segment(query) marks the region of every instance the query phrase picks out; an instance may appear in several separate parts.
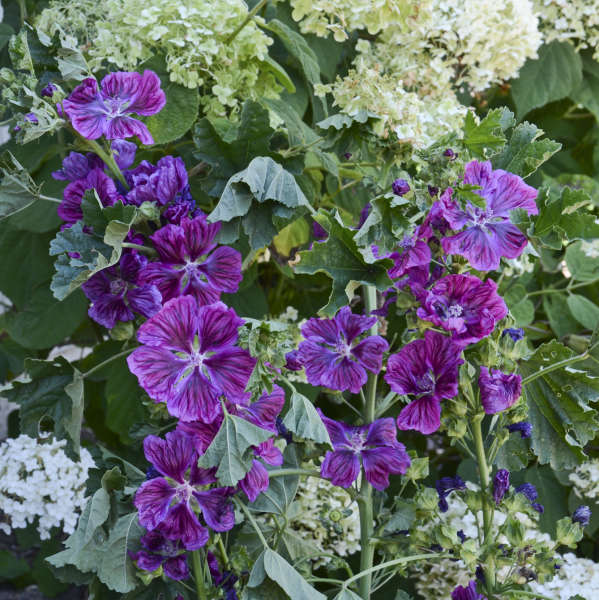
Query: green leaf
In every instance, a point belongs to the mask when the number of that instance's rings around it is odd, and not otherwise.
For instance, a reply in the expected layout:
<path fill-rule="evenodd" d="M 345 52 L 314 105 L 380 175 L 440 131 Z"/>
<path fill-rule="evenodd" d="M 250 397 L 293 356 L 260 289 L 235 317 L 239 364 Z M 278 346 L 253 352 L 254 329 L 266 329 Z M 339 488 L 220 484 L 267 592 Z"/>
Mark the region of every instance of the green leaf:
<path fill-rule="evenodd" d="M 277 225 L 284 221 L 301 215 L 310 205 L 294 177 L 279 164 L 269 157 L 256 157 L 249 164 L 247 168 L 231 177 L 227 183 L 218 204 L 208 218 L 210 222 L 239 220 L 249 238 L 250 246 L 254 249 L 259 249 L 270 243 L 279 230 Z"/>
<path fill-rule="evenodd" d="M 220 483 L 225 486 L 234 486 L 244 477 L 251 467 L 253 456 L 252 446 L 256 446 L 270 438 L 272 433 L 234 415 L 226 414 L 222 424 L 217 434 L 205 453 L 199 460 L 198 465 L 207 468 L 219 466 L 216 474 Z"/>
<path fill-rule="evenodd" d="M 327 130 L 331 127 L 339 131 L 346 128 L 350 128 L 355 123 L 364 124 L 371 118 L 379 118 L 379 116 L 374 113 L 364 110 L 359 110 L 351 115 L 344 113 L 338 113 L 327 118 L 315 124 L 321 129 Z"/>
<path fill-rule="evenodd" d="M 561 369 L 553 370 L 536 378 L 522 387 L 529 413 L 528 419 L 533 427 L 531 439 L 532 449 L 541 464 L 549 464 L 555 469 L 572 468 L 584 458 L 583 448 L 596 434 L 599 429 L 599 422 L 596 411 L 591 405 L 599 399 L 599 379 L 596 373 L 588 373 L 586 363 L 578 363 Z M 524 378 L 541 373 L 557 362 L 571 358 L 575 355 L 573 351 L 554 340 L 539 347 L 529 359 L 520 363 L 520 372 Z"/>
<path fill-rule="evenodd" d="M 596 119 L 599 120 L 599 63 L 593 59 L 592 52 L 582 51 L 580 55 L 582 59 L 583 77 L 579 86 L 572 90 L 569 95 L 571 99 L 578 104 L 580 104 L 592 112 Z"/>
<path fill-rule="evenodd" d="M 288 133 L 290 146 L 296 146 L 314 144 L 318 139 L 318 135 L 301 118 L 291 104 L 281 99 L 263 99 L 262 102 L 283 121 Z"/>
<path fill-rule="evenodd" d="M 131 206 L 124 206 L 120 203 L 112 207 L 103 208 L 102 212 L 107 222 L 102 240 L 97 234 L 83 232 L 83 224 L 80 220 L 71 227 L 59 232 L 50 244 L 49 255 L 58 256 L 55 265 L 56 272 L 52 280 L 51 289 L 55 297 L 60 300 L 64 299 L 94 274 L 118 262 L 122 252 L 122 244 L 137 216 L 137 210 Z M 72 253 L 77 253 L 74 257 Z"/>
<path fill-rule="evenodd" d="M 405 215 L 406 207 L 409 201 L 394 194 L 375 198 L 370 202 L 371 209 L 365 222 L 354 236 L 355 243 L 362 248 L 361 252 L 369 263 L 372 256 L 371 245 L 376 244 L 379 248 L 379 253 L 383 255 L 394 250 L 402 239 L 410 230 L 410 223 Z"/>
<path fill-rule="evenodd" d="M 312 249 L 300 253 L 301 261 L 295 267 L 296 273 L 305 274 L 313 274 L 319 272 L 325 272 L 332 280 L 332 289 L 328 304 L 318 311 L 327 316 L 333 316 L 353 295 L 353 291 L 358 284 L 372 285 L 382 292 L 391 286 L 391 281 L 386 273 L 392 261 L 384 260 L 369 264 L 364 259 L 358 248 L 354 236 L 355 232 L 344 225 L 338 213 L 331 215 L 321 209 L 313 218 L 330 234 L 326 241 L 313 244 Z"/>
<path fill-rule="evenodd" d="M 555 540 L 556 524 L 563 515 L 568 513 L 567 491 L 561 486 L 552 469 L 547 466 L 534 466 L 527 470 L 523 476 L 523 481 L 533 484 L 538 491 L 540 503 L 544 506 L 544 511 L 539 518 L 539 526 L 540 530 L 549 534 Z"/>
<path fill-rule="evenodd" d="M 22 558 L 17 557 L 7 550 L 0 550 L 0 581 L 9 581 L 17 578 L 30 572 L 30 568 L 27 562 Z M 1 28 L 0 30 L 0 36 L 1 34 Z M 1 42 L 1 36 L 0 38 L 0 44 Z"/>
<path fill-rule="evenodd" d="M 486 157 L 485 149 L 494 149 L 502 147 L 506 143 L 506 138 L 503 131 L 514 123 L 513 114 L 508 110 L 504 108 L 490 110 L 485 117 L 478 125 L 471 110 L 467 112 L 464 128 L 464 144 L 473 155 L 482 158 Z"/>
<path fill-rule="evenodd" d="M 8 158 L 0 168 L 0 220 L 17 213 L 25 209 L 39 199 L 40 193 L 40 187 L 33 180 L 26 169 L 22 166 L 10 152 L 7 152 Z"/>
<path fill-rule="evenodd" d="M 567 246 L 565 254 L 565 258 L 568 269 L 572 275 L 573 279 L 578 281 L 587 282 L 599 278 L 599 257 L 594 257 L 586 255 L 581 248 L 581 242 L 576 242 Z"/>
<path fill-rule="evenodd" d="M 519 471 L 527 467 L 529 460 L 529 444 L 524 438 L 523 440 L 518 432 L 510 435 L 509 439 L 503 444 L 497 454 L 495 463 L 499 469 L 506 469 L 511 472 Z"/>
<path fill-rule="evenodd" d="M 90 542 L 96 529 L 103 525 L 108 518 L 110 511 L 110 497 L 104 487 L 100 487 L 93 495 L 90 502 L 90 509 L 88 518 L 82 525 L 82 542 L 84 545 Z"/>
<path fill-rule="evenodd" d="M 2 50 L 9 40 L 15 33 L 14 29 L 6 23 L 0 23 L 0 50 Z"/>
<path fill-rule="evenodd" d="M 569 309 L 565 295 L 559 294 L 548 294 L 543 299 L 543 307 L 548 317 L 551 328 L 559 339 L 569 334 L 577 332 L 581 329 L 577 321 L 573 318 Z"/>
<path fill-rule="evenodd" d="M 537 140 L 544 132 L 533 124 L 524 121 L 515 127 L 508 142 L 500 152 L 492 157 L 493 168 L 505 170 L 525 178 L 533 173 L 545 162 L 561 149 L 561 144 L 548 139 Z"/>
<path fill-rule="evenodd" d="M 412 502 L 407 500 L 398 500 L 390 519 L 385 525 L 384 530 L 386 534 L 392 534 L 398 531 L 410 530 L 416 518 L 416 508 Z"/>
<path fill-rule="evenodd" d="M 503 297 L 515 321 L 517 326 L 522 327 L 529 325 L 534 319 L 535 310 L 532 301 L 527 298 L 527 292 L 523 285 L 517 284 L 509 288 Z"/>
<path fill-rule="evenodd" d="M 264 59 L 258 62 L 263 70 L 271 72 L 280 84 L 284 86 L 287 91 L 292 94 L 296 92 L 296 87 L 286 71 L 282 66 L 268 55 Z"/>
<path fill-rule="evenodd" d="M 11 388 L 2 393 L 7 399 L 20 405 L 19 415 L 21 432 L 36 438 L 38 434 L 41 420 L 52 419 L 54 435 L 58 438 L 70 437 L 75 452 L 79 452 L 81 426 L 83 413 L 83 381 L 80 373 L 62 357 L 58 357 L 52 361 L 46 361 L 29 358 L 25 360 L 25 370 L 32 380 L 26 383 L 14 382 Z"/>
<path fill-rule="evenodd" d="M 311 401 L 303 395 L 294 390 L 291 397 L 291 405 L 283 421 L 285 427 L 303 439 L 308 439 L 331 446 L 330 438 L 327 430 Z"/>
<path fill-rule="evenodd" d="M 540 47 L 537 59 L 529 59 L 520 70 L 517 78 L 511 82 L 512 96 L 516 106 L 519 120 L 532 109 L 543 106 L 549 103 L 566 97 L 579 86 L 582 80 L 582 60 L 571 43 L 555 41 Z"/>
<path fill-rule="evenodd" d="M 334 600 L 361 600 L 361 596 L 357 594 L 349 589 L 343 588 L 334 598 Z"/>
<path fill-rule="evenodd" d="M 301 217 L 283 228 L 273 239 L 273 244 L 278 253 L 289 258 L 292 250 L 307 243 L 310 237 L 310 228 L 305 218 Z"/>
<path fill-rule="evenodd" d="M 574 318 L 586 328 L 592 331 L 599 325 L 599 307 L 586 297 L 576 294 L 570 294 L 567 299 L 567 303 Z"/>
<path fill-rule="evenodd" d="M 263 559 L 264 569 L 267 576 L 274 581 L 287 593 L 291 600 L 326 600 L 326 596 L 319 592 L 307 583 L 303 577 L 281 556 L 277 553 L 270 549 L 265 549 Z"/>

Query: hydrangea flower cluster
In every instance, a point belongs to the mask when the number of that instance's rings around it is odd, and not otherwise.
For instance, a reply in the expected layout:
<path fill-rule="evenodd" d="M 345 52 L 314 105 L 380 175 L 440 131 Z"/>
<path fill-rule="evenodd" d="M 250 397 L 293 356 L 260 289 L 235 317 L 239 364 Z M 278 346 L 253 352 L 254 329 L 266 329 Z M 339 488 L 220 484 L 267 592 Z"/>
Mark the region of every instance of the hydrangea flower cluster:
<path fill-rule="evenodd" d="M 40 442 L 24 434 L 17 438 L 5 440 L 0 446 L 0 529 L 9 535 L 13 529 L 25 528 L 28 524 L 37 522 L 37 529 L 42 540 L 50 538 L 52 529 L 56 527 L 65 533 L 70 534 L 75 530 L 79 513 L 86 504 L 85 489 L 89 469 L 94 468 L 94 462 L 87 449 L 81 448 L 79 461 L 74 461 L 65 454 L 66 440 L 45 440 Z"/>

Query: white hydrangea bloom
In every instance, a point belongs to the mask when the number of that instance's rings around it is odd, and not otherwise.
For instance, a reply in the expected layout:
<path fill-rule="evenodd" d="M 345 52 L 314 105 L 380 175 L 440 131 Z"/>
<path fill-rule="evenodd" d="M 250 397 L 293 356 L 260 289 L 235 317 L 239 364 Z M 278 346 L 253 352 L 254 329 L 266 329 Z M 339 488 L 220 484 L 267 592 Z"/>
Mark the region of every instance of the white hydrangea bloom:
<path fill-rule="evenodd" d="M 535 8 L 540 17 L 540 27 L 547 43 L 556 40 L 573 42 L 577 48 L 591 48 L 594 52 L 593 57 L 599 60 L 599 0 L 534 0 Z"/>
<path fill-rule="evenodd" d="M 590 258 L 599 258 L 599 239 L 595 239 L 589 242 L 587 241 L 582 241 L 580 248 L 585 255 Z"/>
<path fill-rule="evenodd" d="M 81 449 L 79 462 L 72 461 L 63 450 L 67 440 L 48 440 L 40 443 L 26 435 L 21 435 L 15 439 L 8 439 L 0 445 L 0 530 L 10 534 L 11 529 L 23 528 L 37 520 L 37 527 L 41 539 L 49 539 L 52 527 L 59 527 L 67 534 L 73 533 L 77 524 L 78 514 L 85 504 L 85 486 L 89 469 L 95 466 L 92 457 L 86 449 Z"/>
<path fill-rule="evenodd" d="M 568 476 L 573 485 L 575 491 L 580 497 L 592 500 L 599 499 L 599 459 L 592 459 L 581 464 Z"/>

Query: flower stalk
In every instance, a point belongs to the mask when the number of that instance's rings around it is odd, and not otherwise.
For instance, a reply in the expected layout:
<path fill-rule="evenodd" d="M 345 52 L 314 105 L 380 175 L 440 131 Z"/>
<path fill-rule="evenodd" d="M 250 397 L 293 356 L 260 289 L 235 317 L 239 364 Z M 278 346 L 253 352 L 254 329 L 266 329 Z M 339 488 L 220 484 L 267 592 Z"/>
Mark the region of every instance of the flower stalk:
<path fill-rule="evenodd" d="M 191 553 L 197 597 L 198 600 L 208 600 L 207 592 L 204 586 L 204 572 L 203 563 L 204 561 L 201 550 L 196 550 Z"/>

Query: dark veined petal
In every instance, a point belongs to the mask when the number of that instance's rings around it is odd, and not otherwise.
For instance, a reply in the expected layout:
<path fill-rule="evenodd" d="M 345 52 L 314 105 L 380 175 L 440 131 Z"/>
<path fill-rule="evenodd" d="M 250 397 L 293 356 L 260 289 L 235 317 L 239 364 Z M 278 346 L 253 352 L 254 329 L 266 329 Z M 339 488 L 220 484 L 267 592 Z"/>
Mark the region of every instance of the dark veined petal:
<path fill-rule="evenodd" d="M 322 379 L 325 373 L 330 367 L 334 365 L 338 357 L 337 353 L 311 340 L 300 342 L 298 349 L 298 356 L 301 363 L 304 366 L 308 382 L 312 385 L 317 386 L 322 384 Z"/>
<path fill-rule="evenodd" d="M 411 402 L 403 408 L 397 419 L 397 425 L 399 429 L 404 430 L 412 429 L 428 435 L 438 430 L 440 426 L 440 422 L 441 406 L 439 400 L 428 398 L 420 398 Z"/>
<path fill-rule="evenodd" d="M 352 451 L 346 450 L 327 451 L 321 467 L 321 476 L 329 480 L 335 485 L 346 488 L 350 486 L 358 477 L 360 470 L 360 462 L 358 456 Z"/>
<path fill-rule="evenodd" d="M 157 554 L 152 554 L 141 549 L 140 551 L 132 555 L 131 556 L 132 560 L 136 562 L 137 567 L 143 570 L 152 572 L 159 568 L 162 565 L 163 557 Z"/>
<path fill-rule="evenodd" d="M 309 318 L 301 328 L 301 332 L 304 338 L 313 342 L 319 342 L 326 343 L 330 345 L 336 345 L 340 340 L 340 331 L 336 319 L 327 319 Z"/>
<path fill-rule="evenodd" d="M 499 266 L 500 260 L 500 256 L 490 238 L 479 226 L 466 229 L 462 232 L 450 237 L 446 237 L 441 240 L 443 250 L 448 254 L 456 254 L 464 256 L 469 262 L 472 267 L 480 271 L 496 270 Z"/>
<path fill-rule="evenodd" d="M 383 338 L 379 336 L 368 336 L 351 350 L 351 354 L 356 358 L 362 366 L 374 373 L 380 372 L 382 365 L 382 357 L 384 352 L 388 350 L 389 346 L 388 342 Z"/>
<path fill-rule="evenodd" d="M 169 558 L 165 561 L 163 566 L 165 575 L 170 578 L 177 581 L 189 578 L 190 574 L 187 562 L 187 556 L 184 554 L 178 556 Z"/>
<path fill-rule="evenodd" d="M 145 145 L 152 145 L 154 140 L 146 125 L 140 121 L 134 118 L 126 116 L 120 116 L 109 119 L 105 127 L 104 135 L 107 139 L 114 140 L 127 138 L 137 136 L 141 143 Z"/>
<path fill-rule="evenodd" d="M 168 224 L 157 230 L 150 238 L 162 262 L 172 264 L 182 265 L 186 263 L 186 247 L 185 234 L 181 226 Z"/>
<path fill-rule="evenodd" d="M 128 169 L 134 162 L 137 149 L 136 143 L 120 139 L 118 140 L 114 140 L 111 144 L 111 149 L 114 155 L 115 160 L 119 168 L 122 170 Z"/>
<path fill-rule="evenodd" d="M 265 391 L 256 402 L 254 402 L 247 406 L 238 406 L 238 410 L 239 414 L 255 425 L 269 430 L 276 431 L 276 419 L 283 407 L 285 402 L 285 395 L 283 390 L 279 385 L 274 385 L 271 393 L 269 394 Z"/>
<path fill-rule="evenodd" d="M 509 408 L 519 399 L 521 392 L 521 376 L 516 374 L 507 374 L 495 369 L 490 372 L 486 366 L 480 366 L 479 386 L 481 394 L 481 402 L 486 413 L 489 414 L 495 414 Z"/>
<path fill-rule="evenodd" d="M 143 443 L 145 457 L 162 475 L 170 477 L 180 483 L 184 483 L 186 470 L 190 467 L 193 461 L 197 456 L 193 445 L 190 439 L 186 436 L 177 431 L 173 431 L 166 434 L 165 440 L 153 435 L 146 436 Z"/>
<path fill-rule="evenodd" d="M 281 466 L 284 461 L 283 456 L 279 448 L 274 445 L 274 437 L 267 440 L 254 447 L 254 454 L 268 464 L 274 466 Z"/>
<path fill-rule="evenodd" d="M 222 532 L 232 529 L 235 524 L 235 518 L 233 505 L 230 498 L 230 492 L 225 488 L 217 488 L 206 491 L 193 492 L 193 495 L 197 501 L 201 509 L 203 518 L 211 529 Z"/>
<path fill-rule="evenodd" d="M 209 538 L 209 534 L 207 530 L 199 521 L 196 514 L 192 512 L 186 502 L 180 502 L 169 509 L 167 516 L 161 525 L 161 530 L 168 539 L 180 541 L 187 550 L 195 550 L 205 545 Z"/>
<path fill-rule="evenodd" d="M 172 265 L 160 262 L 152 262 L 146 266 L 140 275 L 141 282 L 156 286 L 161 294 L 162 300 L 165 303 L 182 295 L 182 282 L 185 275 L 185 271 L 176 268 Z"/>
<path fill-rule="evenodd" d="M 397 443 L 395 446 L 383 446 L 376 448 L 363 450 L 361 454 L 366 479 L 375 488 L 379 490 L 384 490 L 389 484 L 389 474 L 405 474 L 411 463 L 410 458 L 402 444 Z"/>
<path fill-rule="evenodd" d="M 257 460 L 253 460 L 251 469 L 239 483 L 239 486 L 246 495 L 250 502 L 254 502 L 260 494 L 268 488 L 269 484 L 269 479 L 268 472 L 264 466 Z"/>
<path fill-rule="evenodd" d="M 104 105 L 98 89 L 97 83 L 94 78 L 85 78 L 62 103 L 65 112 L 71 121 L 74 129 L 84 137 L 88 139 L 96 139 L 104 134 L 105 129 L 108 118 L 104 111 Z"/>
<path fill-rule="evenodd" d="M 345 356 L 340 361 L 330 364 L 321 377 L 321 384 L 331 389 L 342 391 L 349 389 L 353 393 L 358 393 L 367 380 L 367 374 L 364 368 L 358 363 Z"/>
<path fill-rule="evenodd" d="M 162 297 L 156 286 L 152 285 L 142 285 L 128 292 L 127 296 L 131 308 L 135 311 L 146 317 L 150 317 L 156 314 L 161 309 L 162 303 Z"/>
<path fill-rule="evenodd" d="M 94 300 L 88 311 L 89 316 L 98 323 L 109 329 L 113 328 L 118 321 L 125 322 L 133 320 L 135 316 L 132 310 L 125 302 L 123 295 L 115 295 L 108 293 Z"/>
<path fill-rule="evenodd" d="M 320 409 L 316 409 L 319 415 L 328 432 L 331 442 L 335 450 L 348 448 L 349 442 L 349 438 L 352 432 L 356 431 L 355 427 L 347 425 L 342 422 L 336 421 L 325 416 Z"/>
<path fill-rule="evenodd" d="M 222 410 L 219 400 L 220 392 L 196 367 L 191 372 L 177 382 L 166 399 L 167 407 L 170 414 L 184 422 L 200 421 L 211 423 L 221 414 Z"/>
<path fill-rule="evenodd" d="M 169 507 L 171 501 L 175 495 L 175 489 L 163 478 L 158 477 L 143 483 L 137 491 L 135 497 L 134 503 L 139 512 L 139 520 L 141 525 L 147 529 L 151 530 L 158 526 L 166 517 Z"/>
<path fill-rule="evenodd" d="M 186 253 L 192 260 L 197 260 L 201 255 L 206 255 L 216 247 L 214 240 L 221 227 L 221 223 L 208 223 L 204 214 L 192 219 L 188 218 L 182 219 L 180 225 L 184 233 Z"/>
<path fill-rule="evenodd" d="M 236 250 L 227 246 L 222 246 L 215 249 L 203 263 L 198 266 L 198 270 L 204 274 L 210 285 L 216 289 L 229 293 L 236 292 L 243 277 L 241 271 L 241 254 Z"/>
<path fill-rule="evenodd" d="M 221 302 L 207 306 L 203 306 L 198 309 L 198 333 L 201 352 L 214 352 L 232 345 L 237 341 L 239 328 L 245 321 L 237 316 L 234 309 L 228 307 Z"/>
<path fill-rule="evenodd" d="M 491 223 L 486 226 L 490 232 L 490 241 L 498 255 L 511 259 L 519 257 L 524 250 L 528 242 L 526 236 L 521 232 L 517 226 L 508 221 L 497 223 Z"/>
<path fill-rule="evenodd" d="M 147 116 L 155 114 L 163 108 L 166 102 L 165 94 L 161 89 L 161 82 L 155 72 L 146 69 L 142 75 L 136 72 L 115 72 L 108 75 L 102 80 L 101 87 L 104 97 L 117 97 L 121 99 L 129 99 L 129 103 L 126 108 L 127 111 Z"/>
<path fill-rule="evenodd" d="M 212 383 L 231 401 L 244 397 L 244 392 L 256 363 L 256 359 L 251 356 L 247 350 L 236 347 L 228 347 L 205 360 L 204 364 L 210 376 Z"/>
<path fill-rule="evenodd" d="M 487 205 L 494 216 L 502 216 L 508 218 L 511 210 L 518 208 L 525 210 L 530 215 L 538 215 L 538 208 L 535 201 L 537 197 L 538 193 L 536 189 L 526 184 L 522 178 L 512 173 L 501 170 L 497 170 L 492 173 L 495 180 L 492 192 L 488 194 L 487 201 Z"/>
<path fill-rule="evenodd" d="M 376 317 L 353 314 L 349 306 L 342 307 L 335 317 L 339 329 L 344 336 L 347 343 L 350 344 L 354 339 L 374 325 L 376 321 Z"/>
<path fill-rule="evenodd" d="M 392 445 L 398 444 L 396 437 L 397 433 L 395 424 L 393 418 L 386 418 L 378 419 L 368 426 L 368 432 L 365 444 L 367 446 Z"/>

